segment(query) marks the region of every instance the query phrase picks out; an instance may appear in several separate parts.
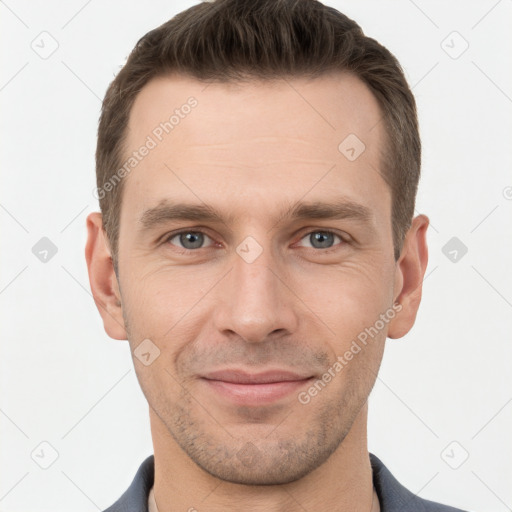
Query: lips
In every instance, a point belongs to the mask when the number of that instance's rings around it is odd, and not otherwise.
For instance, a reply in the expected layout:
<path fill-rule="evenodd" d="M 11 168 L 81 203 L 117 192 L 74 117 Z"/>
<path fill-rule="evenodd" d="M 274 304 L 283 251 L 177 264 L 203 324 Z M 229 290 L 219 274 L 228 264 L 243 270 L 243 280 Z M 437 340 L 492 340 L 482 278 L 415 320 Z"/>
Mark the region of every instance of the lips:
<path fill-rule="evenodd" d="M 237 405 L 257 406 L 267 404 L 284 398 L 301 387 L 306 385 L 315 377 L 310 374 L 302 374 L 282 369 L 272 370 L 256 373 L 250 373 L 236 369 L 211 372 L 203 375 L 201 379 L 215 395 L 223 400 L 227 400 Z"/>
<path fill-rule="evenodd" d="M 251 374 L 241 370 L 224 370 L 207 373 L 202 377 L 210 380 L 216 380 L 233 383 L 242 384 L 262 384 L 278 382 L 297 381 L 304 380 L 313 376 L 311 375 L 297 373 L 286 370 L 270 370 L 253 374 Z"/>

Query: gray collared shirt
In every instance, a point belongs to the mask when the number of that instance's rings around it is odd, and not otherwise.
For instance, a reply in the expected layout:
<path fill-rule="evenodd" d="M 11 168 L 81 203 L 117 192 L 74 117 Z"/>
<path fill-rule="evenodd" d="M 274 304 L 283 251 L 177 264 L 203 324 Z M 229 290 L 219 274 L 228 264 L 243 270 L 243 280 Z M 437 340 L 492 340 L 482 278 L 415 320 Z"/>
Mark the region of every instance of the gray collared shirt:
<path fill-rule="evenodd" d="M 373 483 L 379 499 L 381 512 L 464 512 L 462 510 L 423 499 L 415 495 L 398 482 L 378 457 L 369 453 L 373 474 Z M 148 512 L 148 497 L 154 481 L 154 456 L 151 455 L 142 463 L 129 487 L 119 499 L 103 512 Z"/>

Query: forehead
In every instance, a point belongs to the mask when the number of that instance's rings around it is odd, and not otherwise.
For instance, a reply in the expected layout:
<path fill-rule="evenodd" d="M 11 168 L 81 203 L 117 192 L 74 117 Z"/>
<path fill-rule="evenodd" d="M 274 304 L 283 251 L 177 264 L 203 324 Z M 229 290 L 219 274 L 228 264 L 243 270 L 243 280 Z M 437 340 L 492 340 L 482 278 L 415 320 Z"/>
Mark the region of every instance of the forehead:
<path fill-rule="evenodd" d="M 122 209 L 133 220 L 145 209 L 166 199 L 213 203 L 239 209 L 242 216 L 252 205 L 264 210 L 275 202 L 292 202 L 310 191 L 316 201 L 322 195 L 337 192 L 370 205 L 378 195 L 386 197 L 389 191 L 380 174 L 384 138 L 380 110 L 377 100 L 365 84 L 352 74 L 336 73 L 313 79 L 303 78 L 221 83 L 206 83 L 179 74 L 153 79 L 139 93 L 131 110 L 126 142 L 126 157 L 139 153 L 125 178 Z M 224 204 L 227 196 L 231 198 L 230 205 Z"/>
<path fill-rule="evenodd" d="M 172 140 L 188 147 L 197 143 L 221 144 L 229 141 L 235 134 L 239 139 L 285 135 L 320 138 L 330 135 L 337 140 L 350 130 L 370 145 L 378 139 L 382 128 L 379 122 L 381 115 L 377 100 L 367 86 L 357 77 L 348 73 L 332 73 L 315 79 L 297 78 L 277 78 L 271 81 L 251 80 L 244 82 L 206 83 L 187 76 L 176 74 L 152 79 L 137 96 L 130 112 L 128 142 L 132 145 L 154 131 L 162 123 L 170 121 L 172 126 Z M 191 115 L 192 121 L 185 123 L 180 122 Z M 194 107 L 188 108 L 187 103 L 196 103 Z"/>

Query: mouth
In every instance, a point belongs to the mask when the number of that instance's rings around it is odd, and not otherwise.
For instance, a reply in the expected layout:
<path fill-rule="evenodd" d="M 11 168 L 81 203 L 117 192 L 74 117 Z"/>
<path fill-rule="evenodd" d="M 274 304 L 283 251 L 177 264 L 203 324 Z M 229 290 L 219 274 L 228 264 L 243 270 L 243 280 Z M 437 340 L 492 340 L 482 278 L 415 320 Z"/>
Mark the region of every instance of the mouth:
<path fill-rule="evenodd" d="M 286 370 L 273 370 L 252 374 L 239 370 L 223 370 L 202 375 L 201 379 L 212 393 L 222 400 L 230 402 L 235 405 L 256 406 L 266 405 L 281 400 L 305 386 L 316 378 L 312 375 L 300 374 Z"/>

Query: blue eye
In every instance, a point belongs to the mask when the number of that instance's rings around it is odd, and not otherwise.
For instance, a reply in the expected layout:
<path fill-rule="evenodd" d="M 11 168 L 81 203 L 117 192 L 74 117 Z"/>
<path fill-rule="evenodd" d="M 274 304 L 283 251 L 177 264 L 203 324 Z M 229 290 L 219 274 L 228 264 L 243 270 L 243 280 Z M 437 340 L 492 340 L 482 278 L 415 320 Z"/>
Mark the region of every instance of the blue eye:
<path fill-rule="evenodd" d="M 335 238 L 338 238 L 342 243 L 343 241 L 340 236 L 330 231 L 316 230 L 318 231 L 313 231 L 307 234 L 302 240 L 306 239 L 310 242 L 310 247 L 317 249 L 327 249 L 331 248 L 334 244 Z"/>
<path fill-rule="evenodd" d="M 165 241 L 177 245 L 171 241 L 177 238 L 182 248 L 188 250 L 200 249 L 205 241 L 205 239 L 212 240 L 206 234 L 199 231 L 182 231 L 182 232 L 174 234 L 168 237 Z"/>

